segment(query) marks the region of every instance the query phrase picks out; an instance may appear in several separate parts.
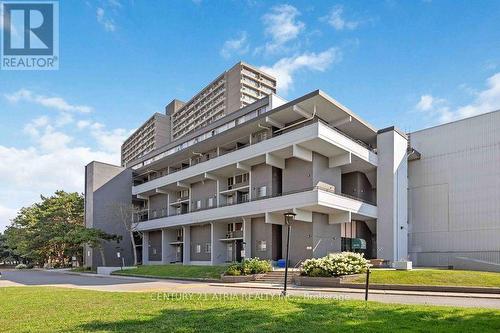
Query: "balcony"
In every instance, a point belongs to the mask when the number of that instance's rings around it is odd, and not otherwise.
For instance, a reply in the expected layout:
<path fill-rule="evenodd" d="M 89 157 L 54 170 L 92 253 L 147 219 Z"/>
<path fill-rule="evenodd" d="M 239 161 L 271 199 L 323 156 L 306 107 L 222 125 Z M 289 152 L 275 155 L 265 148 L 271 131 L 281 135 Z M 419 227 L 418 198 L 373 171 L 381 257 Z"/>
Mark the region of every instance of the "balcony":
<path fill-rule="evenodd" d="M 194 165 L 187 165 L 174 175 L 172 171 L 167 175 L 133 187 L 133 194 L 153 192 L 156 188 L 189 179 L 194 179 L 205 173 L 215 171 L 238 163 L 242 163 L 251 166 L 261 163 L 266 154 L 277 153 L 282 158 L 289 158 L 294 156 L 291 148 L 296 144 L 312 151 L 328 156 L 350 152 L 353 156 L 353 161 L 357 161 L 365 167 L 372 167 L 377 165 L 377 157 L 374 149 L 362 142 L 353 139 L 344 133 L 318 120 L 299 125 L 288 132 L 280 132 L 268 137 L 262 137 L 260 141 L 235 146 L 227 150 L 222 149 L 218 156 Z"/>
<path fill-rule="evenodd" d="M 137 230 L 145 230 L 170 226 L 174 226 L 223 219 L 232 218 L 240 216 L 254 216 L 258 214 L 288 211 L 294 209 L 298 209 L 310 212 L 317 211 L 327 214 L 335 214 L 340 211 L 352 213 L 359 220 L 377 218 L 377 207 L 372 203 L 364 202 L 358 199 L 335 192 L 335 186 L 322 183 L 315 186 L 293 191 L 249 199 L 234 202 L 212 207 L 206 207 L 180 213 L 176 212 L 167 216 L 154 218 L 142 222 L 137 225 Z"/>

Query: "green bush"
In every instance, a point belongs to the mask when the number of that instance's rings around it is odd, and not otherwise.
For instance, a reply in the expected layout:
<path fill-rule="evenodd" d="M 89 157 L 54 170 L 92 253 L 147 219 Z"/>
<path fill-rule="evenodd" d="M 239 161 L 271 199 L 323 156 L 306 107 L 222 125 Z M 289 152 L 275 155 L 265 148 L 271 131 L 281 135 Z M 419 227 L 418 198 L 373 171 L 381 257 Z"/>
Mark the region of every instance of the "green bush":
<path fill-rule="evenodd" d="M 251 258 L 246 260 L 242 262 L 244 276 L 245 275 L 252 274 L 261 274 L 266 273 L 272 270 L 272 267 L 270 261 L 266 260 L 261 260 L 258 258 Z"/>
<path fill-rule="evenodd" d="M 233 264 L 229 266 L 228 267 L 224 274 L 226 275 L 233 276 L 237 276 L 241 275 L 241 268 L 239 264 Z"/>
<path fill-rule="evenodd" d="M 313 277 L 336 277 L 346 275 L 358 274 L 365 272 L 369 265 L 368 261 L 361 254 L 350 252 L 341 252 L 343 253 L 331 254 L 322 258 L 317 258 L 305 260 L 302 266 L 302 275 Z"/>
<path fill-rule="evenodd" d="M 28 269 L 28 266 L 24 264 L 19 264 L 14 268 L 17 269 Z"/>
<path fill-rule="evenodd" d="M 228 266 L 224 274 L 227 275 L 234 276 L 256 274 L 261 274 L 266 273 L 272 270 L 271 262 L 267 260 L 262 260 L 258 258 L 251 258 L 243 261 L 244 262 L 232 264 Z"/>

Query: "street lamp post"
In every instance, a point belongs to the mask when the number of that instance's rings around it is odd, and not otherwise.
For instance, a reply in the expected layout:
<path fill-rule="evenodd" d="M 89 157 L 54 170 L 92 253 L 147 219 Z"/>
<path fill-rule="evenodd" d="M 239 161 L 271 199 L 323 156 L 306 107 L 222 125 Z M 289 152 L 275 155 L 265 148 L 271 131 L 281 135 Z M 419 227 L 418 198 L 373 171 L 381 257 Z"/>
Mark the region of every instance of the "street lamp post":
<path fill-rule="evenodd" d="M 282 292 L 282 296 L 285 297 L 287 293 L 287 282 L 288 276 L 289 256 L 289 249 L 290 239 L 291 223 L 297 214 L 290 212 L 288 212 L 284 214 L 285 219 L 285 223 L 287 226 L 287 233 L 286 250 L 285 267 L 285 271 L 284 288 Z"/>

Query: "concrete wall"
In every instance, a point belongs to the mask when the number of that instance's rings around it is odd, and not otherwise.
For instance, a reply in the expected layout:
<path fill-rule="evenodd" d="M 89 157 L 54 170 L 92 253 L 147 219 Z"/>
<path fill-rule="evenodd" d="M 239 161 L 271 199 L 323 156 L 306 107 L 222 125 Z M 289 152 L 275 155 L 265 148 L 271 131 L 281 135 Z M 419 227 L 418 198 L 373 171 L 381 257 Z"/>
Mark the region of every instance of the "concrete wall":
<path fill-rule="evenodd" d="M 149 213 L 151 218 L 155 218 L 155 211 L 156 213 L 156 217 L 165 216 L 166 216 L 168 204 L 167 202 L 169 197 L 165 194 L 158 194 L 149 197 Z"/>
<path fill-rule="evenodd" d="M 251 240 L 252 242 L 251 247 L 251 251 L 252 257 L 259 257 L 257 258 L 272 260 L 272 224 L 266 223 L 264 217 L 251 218 Z M 258 241 L 266 241 L 266 251 L 260 251 L 258 248 Z"/>
<path fill-rule="evenodd" d="M 294 266 L 300 261 L 313 257 L 313 223 L 296 220 L 292 222 L 292 227 L 290 235 L 290 247 L 289 258 L 290 266 Z M 282 254 L 284 259 L 286 255 L 286 246 L 287 228 L 285 224 L 283 227 L 282 240 L 283 247 Z"/>
<path fill-rule="evenodd" d="M 378 160 L 377 177 L 377 204 L 378 208 L 377 231 L 377 257 L 391 261 L 404 260 L 408 260 L 408 252 L 407 248 L 408 238 L 407 209 L 407 137 L 395 128 L 387 128 L 378 132 L 377 139 Z"/>
<path fill-rule="evenodd" d="M 258 189 L 262 186 L 266 186 L 267 187 L 266 191 L 269 196 L 272 192 L 272 167 L 263 163 L 258 165 L 253 166 L 251 170 L 251 174 L 252 198 L 256 198 L 258 193 Z"/>
<path fill-rule="evenodd" d="M 190 261 L 211 261 L 211 254 L 205 252 L 205 243 L 211 243 L 211 225 L 209 224 L 198 226 L 190 226 L 190 243 L 191 248 L 190 253 Z M 199 244 L 201 247 L 201 253 L 196 253 L 196 246 Z"/>
<path fill-rule="evenodd" d="M 372 202 L 376 202 L 376 190 L 372 189 L 371 184 L 365 174 L 361 172 L 350 172 L 352 173 L 342 174 L 342 193 L 347 194 L 351 196 L 359 198 L 365 201 Z"/>
<path fill-rule="evenodd" d="M 317 213 L 313 213 L 313 257 L 317 258 L 325 256 L 330 253 L 341 252 L 341 224 L 328 224 L 328 215 L 324 214 Z"/>
<path fill-rule="evenodd" d="M 341 167 L 329 168 L 329 162 L 328 158 L 322 155 L 317 153 L 313 153 L 313 160 L 312 164 L 313 170 L 313 185 L 316 185 L 319 181 L 335 186 L 335 190 L 338 194 L 341 188 L 342 182 Z"/>
<path fill-rule="evenodd" d="M 149 261 L 161 261 L 162 259 L 162 231 L 160 230 L 155 230 L 157 231 L 153 231 L 149 232 L 149 247 L 148 251 L 149 257 Z"/>
<path fill-rule="evenodd" d="M 409 162 L 409 248 L 411 259 L 419 266 L 442 266 L 453 265 L 459 261 L 462 266 L 466 259 L 454 260 L 459 257 L 474 259 L 500 264 L 500 113 L 499 111 L 411 133 L 410 138 L 411 145 L 421 153 L 421 159 Z M 471 259 L 471 268 L 476 264 Z"/>
<path fill-rule="evenodd" d="M 195 183 L 191 185 L 191 205 L 192 209 L 196 209 L 196 201 L 201 199 L 201 208 L 205 208 L 208 207 L 208 198 L 212 197 L 214 206 L 216 205 L 216 201 L 217 185 L 216 181 L 210 180 L 206 180 L 204 181 Z"/>
<path fill-rule="evenodd" d="M 297 158 L 290 158 L 285 160 L 285 168 L 283 171 L 283 193 L 305 189 L 313 186 L 313 170 L 312 163 L 301 160 Z"/>
<path fill-rule="evenodd" d="M 133 264 L 133 258 L 132 245 L 130 237 L 122 222 L 116 213 L 116 205 L 131 205 L 131 200 L 132 174 L 131 170 L 120 167 L 99 162 L 92 162 L 85 167 L 85 225 L 89 228 L 96 228 L 111 234 L 118 235 L 122 237 L 121 243 L 111 242 L 105 242 L 104 247 L 105 257 L 107 266 L 120 266 L 121 260 L 117 258 L 116 254 L 119 249 L 125 261 L 125 265 L 129 266 Z M 85 247 L 84 262 L 85 266 L 92 267 L 102 266 L 101 258 L 99 252 Z"/>
<path fill-rule="evenodd" d="M 177 245 L 172 245 L 171 242 L 177 242 L 177 230 L 180 228 L 163 228 L 162 231 L 162 263 L 166 264 L 177 261 L 182 261 L 182 257 L 179 258 L 177 255 Z"/>

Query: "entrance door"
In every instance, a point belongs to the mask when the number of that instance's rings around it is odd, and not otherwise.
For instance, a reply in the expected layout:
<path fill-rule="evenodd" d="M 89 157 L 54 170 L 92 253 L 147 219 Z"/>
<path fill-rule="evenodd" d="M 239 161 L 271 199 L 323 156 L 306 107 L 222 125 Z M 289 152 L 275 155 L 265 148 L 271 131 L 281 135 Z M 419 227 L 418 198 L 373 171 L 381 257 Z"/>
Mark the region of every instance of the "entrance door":
<path fill-rule="evenodd" d="M 236 256 L 236 260 L 237 262 L 241 262 L 242 259 L 241 252 L 243 249 L 243 244 L 242 240 L 236 240 L 235 243 Z"/>

